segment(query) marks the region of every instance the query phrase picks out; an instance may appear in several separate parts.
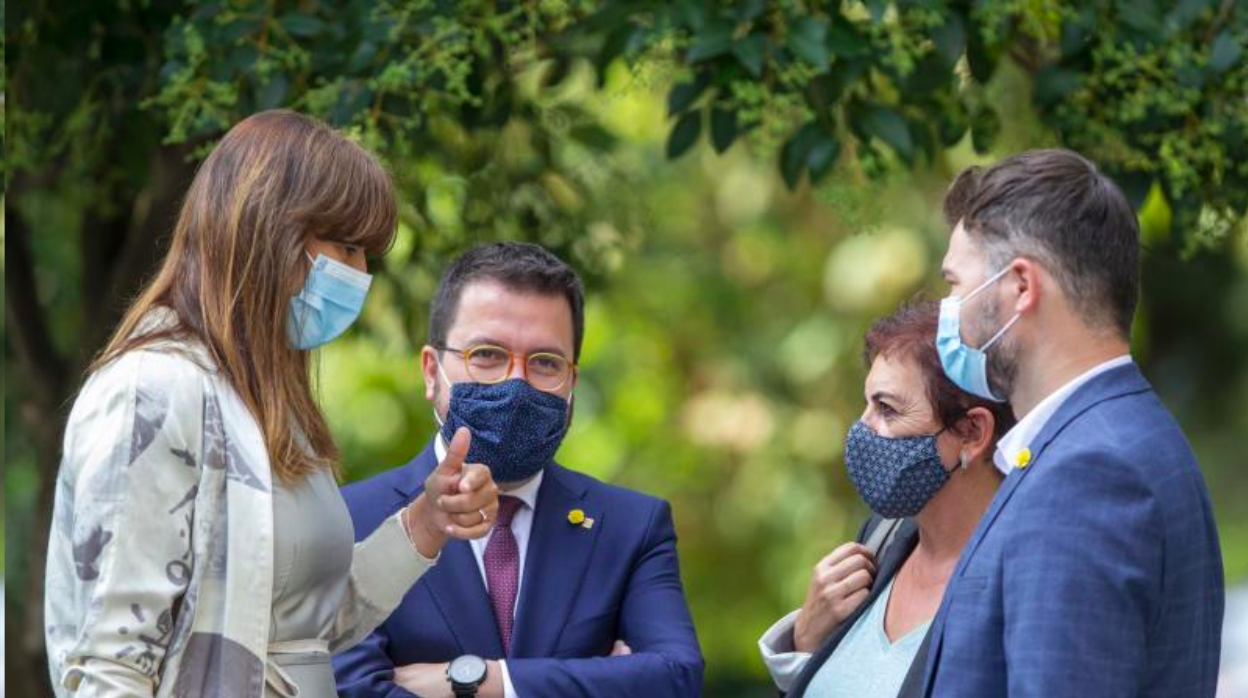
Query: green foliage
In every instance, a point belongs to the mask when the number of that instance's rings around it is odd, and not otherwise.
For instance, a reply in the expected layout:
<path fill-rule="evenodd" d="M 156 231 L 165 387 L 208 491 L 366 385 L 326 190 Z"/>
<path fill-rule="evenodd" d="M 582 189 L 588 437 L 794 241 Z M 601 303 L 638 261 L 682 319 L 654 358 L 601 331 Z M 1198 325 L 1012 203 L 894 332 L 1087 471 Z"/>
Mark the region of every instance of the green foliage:
<path fill-rule="evenodd" d="M 1248 69 L 1243 50 L 1248 43 L 1248 4 L 1207 0 L 1189 0 L 1168 8 L 1159 3 L 1098 3 L 1061 9 L 1060 40 L 1049 46 L 1043 66 L 1036 74 L 1034 99 L 1044 118 L 1067 144 L 1094 159 L 1123 184 L 1138 207 L 1155 183 L 1174 210 L 1173 228 L 1189 247 L 1225 242 L 1248 209 Z"/>
<path fill-rule="evenodd" d="M 625 44 L 647 47 L 680 63 L 690 74 L 668 94 L 674 124 L 669 142 L 669 158 L 682 156 L 700 135 L 699 124 L 710 119 L 714 148 L 722 153 L 740 134 L 753 131 L 763 153 L 780 149 L 779 169 L 791 189 L 805 176 L 818 183 L 843 155 L 869 175 L 879 176 L 892 166 L 934 161 L 941 150 L 958 143 L 969 130 L 976 152 L 989 153 L 1001 128 L 1000 107 L 988 100 L 984 88 L 1008 56 L 1033 78 L 1032 101 L 1042 120 L 1068 145 L 1087 154 L 1124 185 L 1138 207 L 1155 183 L 1174 211 L 1175 230 L 1188 250 L 1223 243 L 1248 210 L 1248 64 L 1248 4 L 1213 0 L 1188 0 L 1171 7 L 1160 3 L 1105 0 L 1088 3 L 1018 0 L 995 3 L 943 0 L 822 4 L 743 1 L 714 3 L 672 2 L 607 4 L 594 19 L 629 33 Z"/>

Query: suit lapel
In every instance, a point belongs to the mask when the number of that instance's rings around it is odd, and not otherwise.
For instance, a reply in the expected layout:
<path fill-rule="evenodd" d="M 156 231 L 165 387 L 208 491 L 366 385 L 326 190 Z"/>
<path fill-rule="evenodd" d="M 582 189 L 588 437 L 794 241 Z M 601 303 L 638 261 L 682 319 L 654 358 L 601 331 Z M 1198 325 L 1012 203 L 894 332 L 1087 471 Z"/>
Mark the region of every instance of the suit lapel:
<path fill-rule="evenodd" d="M 943 643 L 943 630 L 950 596 L 948 590 L 963 573 L 986 534 L 1009 502 L 1024 478 L 1037 468 L 1048 445 L 1074 420 L 1096 404 L 1110 399 L 1152 390 L 1134 362 L 1107 371 L 1093 378 L 1074 392 L 1057 410 L 1028 447 L 1033 453 L 1028 467 L 1012 469 L 962 551 L 931 629 L 932 642 L 928 655 L 924 695 L 930 694 Z"/>
<path fill-rule="evenodd" d="M 437 566 L 423 579 L 450 632 L 459 646 L 461 653 L 470 653 L 489 658 L 504 657 L 501 641 L 489 598 L 469 542 L 451 539 L 443 549 Z M 393 507 L 395 511 L 418 497 L 423 490 L 424 480 L 437 464 L 432 443 L 417 458 L 411 476 L 394 486 L 399 498 Z M 428 619 L 409 619 L 415 623 L 427 623 Z"/>
<path fill-rule="evenodd" d="M 594 510 L 591 504 L 584 501 L 585 488 L 573 482 L 562 467 L 552 464 L 547 470 L 537 501 L 527 550 L 521 596 L 518 602 L 511 656 L 520 657 L 551 656 L 581 588 L 599 533 L 605 524 L 604 512 Z M 586 517 L 595 520 L 590 528 L 569 523 L 568 514 L 575 509 L 581 509 Z"/>

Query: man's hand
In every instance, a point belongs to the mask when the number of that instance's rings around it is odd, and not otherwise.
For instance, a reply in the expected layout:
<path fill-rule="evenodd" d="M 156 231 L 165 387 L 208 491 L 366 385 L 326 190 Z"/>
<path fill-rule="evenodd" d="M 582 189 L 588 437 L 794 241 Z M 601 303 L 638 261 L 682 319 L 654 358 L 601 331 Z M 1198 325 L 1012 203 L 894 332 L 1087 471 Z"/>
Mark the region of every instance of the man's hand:
<path fill-rule="evenodd" d="M 449 537 L 464 539 L 482 538 L 489 533 L 497 516 L 499 487 L 493 482 L 489 468 L 483 465 L 464 463 L 472 439 L 468 428 L 461 428 L 455 434 L 442 461 L 426 480 L 424 492 L 406 509 L 404 520 L 409 535 L 422 555 L 435 558 Z"/>
<path fill-rule="evenodd" d="M 632 654 L 632 649 L 622 640 L 617 640 L 614 645 L 612 651 L 609 656 L 613 657 L 628 656 Z"/>
<path fill-rule="evenodd" d="M 401 687 L 421 698 L 455 698 L 446 673 L 450 663 L 412 664 L 396 667 L 393 681 Z M 501 668 L 498 661 L 489 660 L 487 664 L 487 673 L 486 680 L 478 689 L 478 698 L 504 698 L 504 691 Z"/>
<path fill-rule="evenodd" d="M 806 598 L 794 626 L 794 648 L 800 652 L 814 653 L 837 626 L 852 614 L 868 597 L 876 569 L 874 560 L 868 549 L 857 543 L 851 542 L 838 547 L 815 566 Z"/>
<path fill-rule="evenodd" d="M 448 664 L 412 664 L 396 667 L 394 675 L 394 681 L 397 685 L 421 698 L 454 698 L 450 682 L 447 677 L 446 672 Z"/>

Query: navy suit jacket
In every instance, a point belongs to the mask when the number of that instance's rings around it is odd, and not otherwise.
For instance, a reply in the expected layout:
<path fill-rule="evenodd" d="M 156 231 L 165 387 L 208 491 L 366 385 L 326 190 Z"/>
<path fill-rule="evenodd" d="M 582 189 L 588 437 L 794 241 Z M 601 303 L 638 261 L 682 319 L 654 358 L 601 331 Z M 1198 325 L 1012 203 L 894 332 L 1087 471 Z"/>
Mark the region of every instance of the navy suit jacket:
<path fill-rule="evenodd" d="M 440 561 L 415 584 L 389 619 L 363 642 L 333 658 L 339 694 L 344 698 L 399 698 L 413 695 L 393 683 L 394 667 L 414 663 L 441 663 L 466 654 L 507 661 L 508 672 L 519 698 L 554 696 L 700 696 L 702 688 L 703 661 L 679 575 L 675 534 L 669 505 L 665 501 L 604 483 L 554 464 L 546 469 L 534 513 L 510 654 L 505 656 L 485 586 L 469 543 L 452 539 L 443 549 Z M 432 444 L 407 465 L 343 488 L 358 540 L 365 538 L 386 518 L 417 497 L 436 462 Z M 591 529 L 569 523 L 567 514 L 577 508 L 595 521 Z M 617 638 L 625 641 L 633 651 L 632 656 L 608 657 Z"/>
<path fill-rule="evenodd" d="M 1216 691 L 1225 587 L 1218 538 L 1206 486 L 1186 439 L 1134 363 L 1095 376 L 1067 399 L 1028 447 L 1033 457 L 1027 467 L 1010 473 L 964 549 L 934 621 L 927 668 L 926 695 L 961 698 L 1082 697 L 1213 697 Z"/>

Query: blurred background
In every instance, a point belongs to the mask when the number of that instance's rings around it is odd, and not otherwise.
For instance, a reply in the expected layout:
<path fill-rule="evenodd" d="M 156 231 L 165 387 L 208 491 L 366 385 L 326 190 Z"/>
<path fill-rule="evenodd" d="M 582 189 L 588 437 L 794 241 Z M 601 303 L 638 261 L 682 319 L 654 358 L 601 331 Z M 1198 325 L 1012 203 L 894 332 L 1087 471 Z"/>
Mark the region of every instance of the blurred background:
<path fill-rule="evenodd" d="M 344 454 L 348 480 L 365 477 L 406 462 L 434 432 L 415 359 L 426 335 L 427 305 L 443 265 L 472 244 L 501 239 L 536 240 L 575 264 L 588 282 L 587 332 L 575 423 L 558 459 L 574 468 L 673 502 L 684 581 L 707 661 L 707 696 L 772 696 L 755 640 L 774 619 L 800 604 L 813 562 L 855 533 L 866 513 L 843 472 L 842 437 L 862 409 L 862 334 L 871 321 L 906 299 L 946 295 L 937 273 L 948 233 L 939 213 L 943 190 L 957 171 L 1029 148 L 1063 146 L 1084 151 L 1120 182 L 1140 214 L 1144 244 L 1143 294 L 1133 334 L 1133 355 L 1186 430 L 1208 480 L 1220 530 L 1229 591 L 1222 697 L 1248 696 L 1248 227 L 1248 5 L 1227 0 L 802 2 L 176 2 L 120 0 L 83 4 L 31 2 L 5 8 L 5 201 L 4 448 L 6 684 L 15 696 L 49 696 L 42 652 L 42 565 L 61 430 L 86 363 L 163 253 L 182 191 L 217 137 L 243 116 L 272 107 L 298 108 L 343 128 L 382 156 L 399 184 L 402 222 L 358 328 L 322 351 L 316 368 L 320 395 Z"/>

